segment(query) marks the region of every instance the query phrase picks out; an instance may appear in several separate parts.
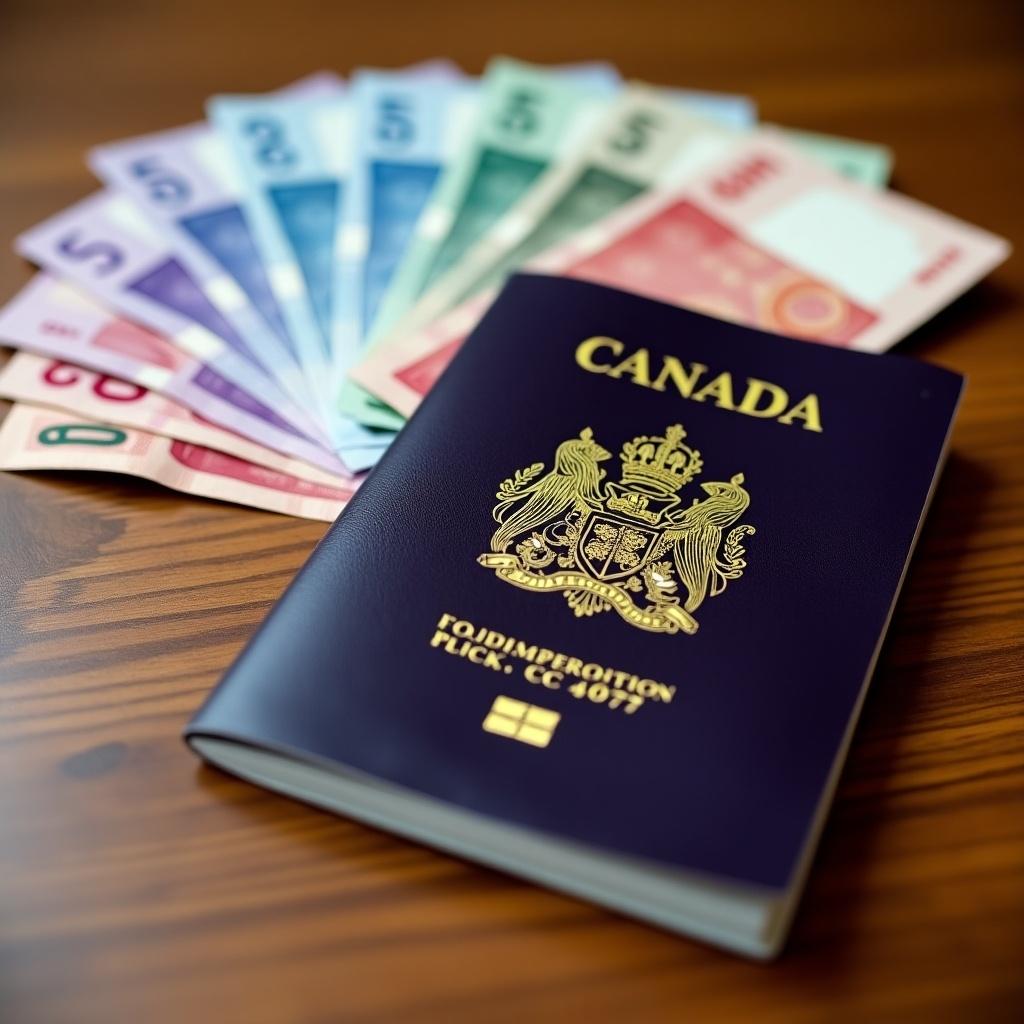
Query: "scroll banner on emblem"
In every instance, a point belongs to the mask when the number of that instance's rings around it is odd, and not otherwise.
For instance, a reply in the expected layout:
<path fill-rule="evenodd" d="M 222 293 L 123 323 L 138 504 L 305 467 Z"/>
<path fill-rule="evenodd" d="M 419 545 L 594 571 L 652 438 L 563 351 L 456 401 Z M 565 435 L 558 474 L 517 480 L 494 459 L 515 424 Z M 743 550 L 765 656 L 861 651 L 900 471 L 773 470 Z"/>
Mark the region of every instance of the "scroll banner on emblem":
<path fill-rule="evenodd" d="M 595 594 L 604 600 L 632 625 L 653 632 L 675 633 L 681 630 L 692 635 L 698 630 L 698 622 L 678 605 L 664 605 L 651 612 L 638 608 L 624 590 L 574 571 L 558 572 L 547 575 L 535 574 L 524 568 L 518 556 L 505 554 L 481 554 L 477 561 L 486 568 L 493 569 L 500 578 L 523 589 L 534 591 L 553 591 L 580 590 Z"/>

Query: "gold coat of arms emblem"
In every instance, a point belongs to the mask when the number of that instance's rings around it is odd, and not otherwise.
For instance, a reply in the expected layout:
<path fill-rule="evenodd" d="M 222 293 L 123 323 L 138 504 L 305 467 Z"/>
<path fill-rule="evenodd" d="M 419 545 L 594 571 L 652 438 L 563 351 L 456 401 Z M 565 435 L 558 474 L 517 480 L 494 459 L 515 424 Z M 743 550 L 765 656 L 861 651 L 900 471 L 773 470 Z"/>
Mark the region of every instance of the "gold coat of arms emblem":
<path fill-rule="evenodd" d="M 576 616 L 590 616 L 613 610 L 634 627 L 654 632 L 694 634 L 699 626 L 693 614 L 706 598 L 717 596 L 746 569 L 744 538 L 756 531 L 750 524 L 736 525 L 751 503 L 741 472 L 726 481 L 700 484 L 706 496 L 687 505 L 679 493 L 704 469 L 700 452 L 684 443 L 687 434 L 680 424 L 669 426 L 662 436 L 639 436 L 622 446 L 620 482 L 604 482 L 607 474 L 600 464 L 612 455 L 595 440 L 590 427 L 558 445 L 550 472 L 539 462 L 523 468 L 501 483 L 492 516 L 498 525 L 491 538 L 491 550 L 477 560 L 508 583 L 532 592 L 561 592 Z"/>

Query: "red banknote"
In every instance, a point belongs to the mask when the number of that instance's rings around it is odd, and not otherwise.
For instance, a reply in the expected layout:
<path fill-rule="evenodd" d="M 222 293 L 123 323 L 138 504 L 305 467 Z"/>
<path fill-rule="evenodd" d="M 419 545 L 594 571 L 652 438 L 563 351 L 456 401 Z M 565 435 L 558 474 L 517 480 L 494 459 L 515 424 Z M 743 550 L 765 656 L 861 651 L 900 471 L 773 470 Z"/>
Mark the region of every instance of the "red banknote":
<path fill-rule="evenodd" d="M 642 197 L 591 228 L 539 256 L 526 270 L 571 276 L 621 288 L 773 332 L 868 351 L 883 352 L 941 309 L 1006 258 L 1010 246 L 1002 239 L 896 193 L 880 193 L 849 182 L 793 149 L 777 134 L 766 129 L 736 144 L 723 159 L 678 186 Z M 373 352 L 350 375 L 404 415 L 410 414 L 438 377 L 493 298 L 493 293 L 474 298 L 423 330 Z"/>

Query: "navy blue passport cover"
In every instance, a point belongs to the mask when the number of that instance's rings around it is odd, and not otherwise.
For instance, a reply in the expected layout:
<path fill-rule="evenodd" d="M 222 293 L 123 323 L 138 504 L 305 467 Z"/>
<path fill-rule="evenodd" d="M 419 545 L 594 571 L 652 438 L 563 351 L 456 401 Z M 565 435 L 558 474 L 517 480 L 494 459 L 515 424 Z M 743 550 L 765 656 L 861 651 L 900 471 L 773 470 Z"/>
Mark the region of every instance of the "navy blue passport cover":
<path fill-rule="evenodd" d="M 589 283 L 536 276 L 514 277 L 187 729 L 186 737 L 214 736 L 344 765 L 485 815 L 577 841 L 756 886 L 782 890 L 790 881 L 882 637 L 939 467 L 963 382 L 950 372 L 909 359 L 863 354 L 782 338 Z"/>

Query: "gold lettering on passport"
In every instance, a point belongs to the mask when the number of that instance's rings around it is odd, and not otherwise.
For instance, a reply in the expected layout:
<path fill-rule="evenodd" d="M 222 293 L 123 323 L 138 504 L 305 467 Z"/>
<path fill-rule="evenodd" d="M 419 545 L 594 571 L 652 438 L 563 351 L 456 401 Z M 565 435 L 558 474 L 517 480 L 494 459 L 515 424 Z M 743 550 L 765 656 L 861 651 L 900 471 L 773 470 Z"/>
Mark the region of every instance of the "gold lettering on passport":
<path fill-rule="evenodd" d="M 575 361 L 583 370 L 615 379 L 627 379 L 636 385 L 662 392 L 673 392 L 685 399 L 713 404 L 720 408 L 756 418 L 773 419 L 785 425 L 800 423 L 804 430 L 823 432 L 818 396 L 812 392 L 793 404 L 787 391 L 777 384 L 749 377 L 739 389 L 729 372 L 712 373 L 703 363 L 685 363 L 670 354 L 653 358 L 647 348 L 638 348 L 626 355 L 624 343 L 613 338 L 598 336 L 582 341 L 575 350 Z"/>
<path fill-rule="evenodd" d="M 477 561 L 507 583 L 534 593 L 561 593 L 578 618 L 613 610 L 630 625 L 652 632 L 694 634 L 699 626 L 693 614 L 706 598 L 722 594 L 728 582 L 739 578 L 746 566 L 743 538 L 755 532 L 751 525 L 735 525 L 751 501 L 740 472 L 726 482 L 710 482 L 700 485 L 707 497 L 685 506 L 677 493 L 704 468 L 700 452 L 683 443 L 686 433 L 679 424 L 668 427 L 663 436 L 641 436 L 623 445 L 621 482 L 603 484 L 606 473 L 598 464 L 612 456 L 595 441 L 590 427 L 558 446 L 550 472 L 539 462 L 519 470 L 500 485 L 492 518 L 499 524 L 491 539 L 491 552 L 480 555 Z"/>
<path fill-rule="evenodd" d="M 553 650 L 491 628 L 477 625 L 452 613 L 444 613 L 439 618 L 430 640 L 430 647 L 452 657 L 462 658 L 480 667 L 508 675 L 519 669 L 521 677 L 539 692 L 563 690 L 576 699 L 632 715 L 646 703 L 671 704 L 676 696 L 676 686 Z"/>

